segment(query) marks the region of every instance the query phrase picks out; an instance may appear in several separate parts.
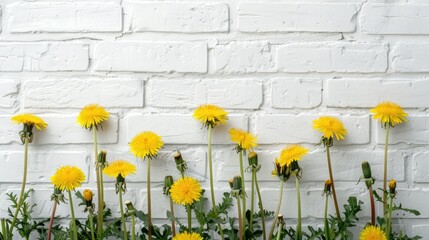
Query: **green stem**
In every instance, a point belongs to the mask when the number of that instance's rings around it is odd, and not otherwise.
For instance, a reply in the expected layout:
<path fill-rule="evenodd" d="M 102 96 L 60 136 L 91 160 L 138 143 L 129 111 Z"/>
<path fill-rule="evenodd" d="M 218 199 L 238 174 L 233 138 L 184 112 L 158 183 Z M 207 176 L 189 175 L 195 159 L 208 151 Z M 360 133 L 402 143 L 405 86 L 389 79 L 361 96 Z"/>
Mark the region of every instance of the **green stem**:
<path fill-rule="evenodd" d="M 242 240 L 243 236 L 243 222 L 241 210 L 240 197 L 239 195 L 237 198 L 238 217 L 239 223 L 239 230 L 238 235 L 239 233 L 239 239 Z"/>
<path fill-rule="evenodd" d="M 211 130 L 212 128 L 209 124 L 208 129 L 208 160 L 209 164 L 210 182 L 211 199 L 213 211 L 216 217 L 218 217 L 218 211 L 216 205 L 214 192 L 213 173 L 212 159 L 211 134 Z M 217 223 L 218 228 L 220 233 L 221 239 L 224 240 L 224 234 L 220 223 Z"/>
<path fill-rule="evenodd" d="M 1 222 L 2 233 L 3 239 L 7 240 L 9 239 L 8 236 L 7 230 L 8 230 L 6 226 L 6 220 L 4 219 L 2 219 Z"/>
<path fill-rule="evenodd" d="M 96 172 L 97 190 L 98 204 L 97 209 L 98 207 L 97 223 L 98 239 L 102 239 L 103 231 L 103 211 L 104 203 L 102 195 L 102 188 L 100 175 L 102 175 L 99 164 L 98 163 L 98 150 L 97 135 L 97 131 L 94 127 L 93 129 L 93 133 L 94 151 L 94 160 L 96 168 Z"/>
<path fill-rule="evenodd" d="M 300 190 L 299 181 L 298 177 L 295 177 L 297 201 L 298 212 L 298 216 L 295 239 L 298 240 L 302 240 L 302 224 L 301 209 L 301 205 Z"/>
<path fill-rule="evenodd" d="M 387 209 L 387 192 L 386 194 L 387 186 L 387 173 L 388 155 L 388 144 L 389 136 L 390 124 L 386 124 L 386 134 L 385 138 L 384 155 L 384 169 L 383 188 L 383 212 L 385 216 Z"/>
<path fill-rule="evenodd" d="M 188 204 L 186 206 L 187 211 L 188 223 L 188 230 L 190 234 L 192 231 L 192 217 L 191 206 L 192 205 Z"/>
<path fill-rule="evenodd" d="M 256 169 L 252 167 L 252 176 L 251 193 L 251 201 L 250 212 L 251 210 L 250 217 L 250 221 L 249 225 L 250 231 L 254 232 L 253 231 L 253 223 L 254 205 L 254 201 L 255 195 L 254 197 L 255 185 L 255 181 Z"/>
<path fill-rule="evenodd" d="M 387 228 L 386 232 L 387 238 L 388 240 L 390 239 L 391 231 L 392 214 L 392 207 L 393 201 L 393 197 L 391 194 L 390 198 L 389 209 L 388 215 Z"/>
<path fill-rule="evenodd" d="M 280 209 L 282 200 L 283 192 L 284 181 L 280 181 L 280 190 L 279 199 L 276 211 L 274 216 L 274 220 L 272 224 L 268 238 L 270 240 L 272 240 L 272 235 L 273 235 L 276 223 L 278 214 L 279 214 Z"/>
<path fill-rule="evenodd" d="M 263 232 L 263 240 L 266 240 L 266 232 L 265 215 L 261 194 L 259 188 L 257 177 L 256 173 L 255 176 L 255 185 L 258 197 L 260 211 L 261 213 L 261 217 Z"/>
<path fill-rule="evenodd" d="M 328 204 L 329 196 L 327 192 L 326 194 L 325 204 L 324 215 L 324 226 L 325 236 L 325 240 L 331 240 L 329 228 L 328 217 Z"/>
<path fill-rule="evenodd" d="M 10 228 L 9 233 L 12 234 L 17 218 L 24 200 L 25 189 L 27 177 L 28 159 L 28 143 L 29 145 L 28 133 L 25 133 L 26 135 L 24 139 L 24 167 L 23 178 L 21 188 L 20 196 L 18 202 L 18 204 L 16 208 L 13 220 L 12 220 Z"/>
<path fill-rule="evenodd" d="M 71 192 L 72 191 L 68 190 L 69 200 L 69 205 L 70 205 L 72 220 L 71 218 L 72 223 L 73 233 L 73 238 L 74 240 L 78 240 L 78 237 L 76 223 L 74 209 L 72 198 Z"/>
<path fill-rule="evenodd" d="M 329 174 L 331 183 L 332 183 L 332 189 L 334 204 L 336 212 L 336 215 L 339 220 L 340 218 L 340 213 L 338 205 L 338 201 L 337 200 L 335 186 L 334 181 L 331 164 L 330 155 L 330 149 L 328 144 L 326 144 L 327 159 L 328 165 Z"/>
<path fill-rule="evenodd" d="M 93 221 L 93 217 L 92 210 L 89 210 L 89 217 L 88 215 L 90 224 L 91 236 L 92 240 L 95 240 L 94 226 Z"/>
<path fill-rule="evenodd" d="M 174 237 L 176 234 L 176 229 L 174 217 L 174 207 L 173 202 L 171 198 L 171 196 L 169 197 L 170 203 L 170 211 L 172 215 L 171 226 L 172 224 L 172 236 Z"/>
<path fill-rule="evenodd" d="M 368 188 L 369 192 L 370 201 L 371 209 L 371 223 L 374 227 L 375 225 L 375 220 L 376 216 L 375 209 L 375 203 L 374 199 L 372 186 L 371 186 Z"/>
<path fill-rule="evenodd" d="M 134 237 L 136 236 L 135 229 L 135 217 L 134 212 L 131 216 L 131 225 L 132 223 L 131 230 L 131 239 L 133 240 L 137 239 Z"/>
<path fill-rule="evenodd" d="M 146 159 L 148 160 L 147 167 L 147 194 L 148 212 L 148 239 L 151 240 L 152 240 L 152 230 L 151 205 L 151 198 L 150 181 L 151 177 L 150 176 L 150 171 L 151 159 L 149 158 Z"/>
<path fill-rule="evenodd" d="M 125 217 L 124 213 L 123 204 L 122 196 L 123 192 L 122 188 L 123 186 L 123 182 L 119 183 L 119 201 L 120 207 L 121 219 L 123 226 L 123 232 L 124 240 L 127 240 L 128 238 L 128 233 L 126 227 Z"/>
<path fill-rule="evenodd" d="M 240 173 L 242 180 L 242 195 L 241 195 L 243 200 L 242 209 L 242 215 L 243 225 L 245 225 L 246 221 L 246 210 L 247 212 L 246 203 L 246 199 L 245 182 L 244 174 L 243 157 L 243 151 L 240 151 L 239 154 L 240 169 Z"/>
<path fill-rule="evenodd" d="M 54 200 L 53 208 L 50 220 L 48 231 L 47 239 L 50 240 L 51 240 L 52 231 L 53 225 L 54 220 L 57 206 L 57 202 L 58 201 Z"/>
<path fill-rule="evenodd" d="M 282 231 L 281 231 L 283 227 L 283 222 L 280 222 L 278 229 L 279 229 L 277 233 L 277 237 L 276 240 L 280 240 L 281 239 L 281 235 Z"/>

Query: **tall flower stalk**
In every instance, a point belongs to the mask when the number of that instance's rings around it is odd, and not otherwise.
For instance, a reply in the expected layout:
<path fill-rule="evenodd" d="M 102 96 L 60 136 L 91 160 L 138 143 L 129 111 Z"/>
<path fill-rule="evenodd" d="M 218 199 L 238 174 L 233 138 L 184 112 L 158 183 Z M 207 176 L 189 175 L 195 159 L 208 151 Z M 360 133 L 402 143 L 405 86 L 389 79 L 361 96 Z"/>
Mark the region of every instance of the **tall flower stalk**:
<path fill-rule="evenodd" d="M 173 177 L 170 175 L 166 176 L 165 175 L 164 182 L 163 193 L 168 196 L 170 205 L 170 210 L 172 217 L 171 221 L 172 235 L 174 237 L 176 235 L 175 218 L 173 201 L 170 195 L 170 191 L 171 187 L 174 183 Z"/>
<path fill-rule="evenodd" d="M 263 234 L 263 239 L 265 240 L 266 238 L 265 214 L 261 195 L 257 178 L 257 172 L 260 170 L 261 166 L 258 161 L 258 155 L 254 152 L 250 152 L 248 157 L 249 167 L 250 170 L 252 174 L 252 178 L 251 199 L 251 208 L 250 225 L 250 229 L 252 229 L 253 224 L 254 202 L 254 192 L 256 187 L 256 189 L 257 194 L 258 198 L 259 203 L 258 201 L 259 208 L 260 210 Z"/>
<path fill-rule="evenodd" d="M 240 129 L 232 128 L 229 132 L 231 139 L 231 141 L 237 144 L 235 148 L 239 156 L 240 173 L 242 185 L 242 194 L 240 195 L 243 199 L 242 210 L 242 218 L 244 224 L 246 219 L 246 213 L 247 209 L 246 204 L 246 196 L 245 179 L 244 172 L 243 155 L 243 151 L 245 155 L 247 150 L 248 152 L 257 145 L 256 141 L 257 141 L 256 137 L 250 133 Z M 250 225 L 250 230 L 253 230 L 253 212 L 254 196 L 254 192 L 252 191 L 252 197 L 251 195 L 252 200 Z M 252 179 L 252 189 L 254 185 Z"/>
<path fill-rule="evenodd" d="M 12 235 L 13 234 L 13 230 L 15 226 L 17 218 L 22 206 L 24 199 L 25 189 L 27 180 L 28 160 L 28 146 L 33 140 L 33 130 L 34 126 L 37 130 L 42 130 L 46 128 L 47 124 L 40 118 L 34 115 L 30 114 L 20 114 L 15 116 L 11 119 L 13 123 L 19 124 L 23 124 L 23 130 L 19 132 L 20 138 L 24 146 L 24 160 L 23 175 L 20 194 L 19 197 L 18 204 L 17 204 L 13 219 L 10 226 L 8 233 Z"/>
<path fill-rule="evenodd" d="M 241 240 L 243 239 L 244 231 L 243 223 L 244 225 L 243 216 L 241 212 L 241 202 L 242 196 L 240 196 L 244 193 L 242 187 L 242 180 L 241 176 L 237 176 L 232 179 L 229 182 L 231 189 L 231 195 L 237 199 L 238 218 L 239 222 L 239 227 L 238 236 L 240 240 Z"/>
<path fill-rule="evenodd" d="M 325 181 L 324 192 L 323 194 L 325 198 L 324 217 L 324 225 L 325 239 L 327 240 L 331 240 L 329 225 L 328 218 L 328 207 L 329 197 L 331 194 L 331 187 L 332 185 L 330 179 L 329 179 Z"/>
<path fill-rule="evenodd" d="M 371 209 L 371 224 L 374 225 L 375 225 L 376 214 L 375 211 L 375 203 L 373 194 L 373 190 L 372 186 L 375 182 L 375 180 L 372 176 L 371 168 L 368 162 L 364 161 L 362 164 L 363 178 L 362 176 L 360 180 L 364 180 L 364 181 L 369 192 L 370 203 Z"/>
<path fill-rule="evenodd" d="M 389 201 L 387 219 L 386 233 L 389 238 L 390 238 L 391 232 L 392 219 L 393 201 L 396 195 L 396 181 L 393 179 L 391 179 L 389 183 Z"/>
<path fill-rule="evenodd" d="M 102 178 L 102 171 L 104 166 L 99 162 L 97 134 L 99 127 L 102 129 L 102 123 L 108 119 L 110 114 L 101 106 L 97 104 L 91 104 L 84 107 L 79 114 L 77 118 L 77 123 L 90 131 L 93 130 L 93 136 L 94 158 L 94 164 L 96 173 L 97 189 L 98 203 L 97 228 L 98 238 L 101 239 L 103 234 L 103 219 L 104 197 L 104 190 Z"/>
<path fill-rule="evenodd" d="M 343 140 L 345 135 L 347 134 L 347 130 L 344 127 L 342 122 L 338 118 L 326 116 L 323 116 L 313 121 L 313 128 L 323 134 L 321 142 L 322 141 L 326 149 L 328 167 L 330 180 L 332 184 L 332 191 L 335 209 L 338 220 L 340 217 L 339 205 L 337 199 L 334 181 L 333 173 L 331 164 L 330 149 L 333 145 L 334 137 L 338 140 Z"/>
<path fill-rule="evenodd" d="M 121 215 L 121 219 L 123 227 L 123 239 L 126 240 L 128 239 L 128 233 L 126 227 L 125 216 L 124 212 L 123 199 L 122 200 L 123 195 L 126 191 L 126 183 L 125 178 L 129 175 L 136 173 L 136 166 L 124 160 L 116 160 L 108 165 L 103 171 L 108 176 L 116 179 L 116 185 L 115 183 L 116 191 L 117 195 L 118 193 L 119 199 L 119 203 Z"/>
<path fill-rule="evenodd" d="M 88 212 L 88 218 L 90 226 L 91 235 L 91 239 L 93 240 L 97 239 L 95 237 L 94 225 L 93 220 L 94 207 L 93 200 L 94 193 L 91 190 L 87 189 L 85 189 L 83 193 L 83 198 L 85 202 L 85 205 L 86 207 L 84 212 Z"/>
<path fill-rule="evenodd" d="M 86 177 L 82 170 L 77 167 L 73 166 L 64 166 L 59 168 L 56 172 L 51 178 L 52 184 L 53 182 L 54 187 L 59 189 L 62 191 L 68 191 L 70 210 L 71 210 L 72 224 L 73 240 L 78 240 L 77 228 L 72 198 L 71 191 L 73 191 L 78 187 L 85 181 Z"/>
<path fill-rule="evenodd" d="M 54 188 L 54 192 L 51 197 L 51 201 L 53 201 L 53 206 L 50 220 L 49 225 L 47 239 L 50 240 L 52 235 L 52 230 L 56 212 L 57 205 L 61 202 L 65 203 L 65 200 L 63 192 L 60 189 Z"/>
<path fill-rule="evenodd" d="M 155 133 L 148 131 L 137 134 L 130 143 L 130 150 L 135 156 L 144 160 L 147 159 L 147 195 L 148 217 L 148 239 L 151 240 L 152 238 L 152 223 L 151 202 L 151 196 L 150 181 L 151 183 L 150 169 L 151 159 L 156 158 L 159 150 L 164 144 L 159 136 Z"/>
<path fill-rule="evenodd" d="M 211 140 L 212 142 L 211 132 L 213 128 L 220 124 L 225 124 L 228 119 L 228 113 L 223 109 L 217 106 L 209 104 L 205 104 L 200 106 L 194 111 L 193 116 L 196 120 L 200 121 L 203 125 L 203 126 L 207 128 L 208 136 L 208 156 L 210 183 L 210 188 L 212 208 L 214 213 L 217 218 L 218 216 L 218 212 L 215 199 L 214 190 L 213 176 L 212 155 L 212 146 Z M 217 223 L 218 229 L 222 240 L 225 239 L 222 227 L 220 223 Z"/>
<path fill-rule="evenodd" d="M 135 222 L 135 218 L 136 212 L 135 214 L 135 209 L 131 201 L 128 200 L 124 202 L 127 207 L 127 215 L 128 213 L 131 217 L 131 240 L 135 240 L 136 239 Z M 173 233 L 173 238 L 174 236 L 174 231 Z"/>
<path fill-rule="evenodd" d="M 381 122 L 382 127 L 386 129 L 385 141 L 384 152 L 384 163 L 383 186 L 383 206 L 384 214 L 388 213 L 387 212 L 387 183 L 388 171 L 387 173 L 388 167 L 388 148 L 389 132 L 390 128 L 407 121 L 406 116 L 408 115 L 400 106 L 395 103 L 389 102 L 382 102 L 374 108 L 369 111 L 374 114 L 373 118 Z"/>

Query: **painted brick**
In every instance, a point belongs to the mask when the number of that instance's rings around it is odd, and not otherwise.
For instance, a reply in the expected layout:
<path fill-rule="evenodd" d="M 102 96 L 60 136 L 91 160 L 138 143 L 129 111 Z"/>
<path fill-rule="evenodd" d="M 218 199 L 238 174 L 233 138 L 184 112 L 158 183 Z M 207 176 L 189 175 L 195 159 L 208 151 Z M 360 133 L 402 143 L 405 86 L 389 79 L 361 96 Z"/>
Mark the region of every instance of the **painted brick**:
<path fill-rule="evenodd" d="M 322 101 L 322 81 L 315 79 L 273 79 L 271 82 L 271 106 L 274 108 L 284 109 L 297 108 L 312 108 L 316 107 L 320 105 Z"/>
<path fill-rule="evenodd" d="M 314 32 L 354 32 L 356 27 L 356 20 L 355 16 L 358 11 L 358 6 L 354 4 L 330 3 L 262 3 L 246 2 L 239 5 L 239 30 L 246 32 L 291 32 L 295 31 Z"/>
<path fill-rule="evenodd" d="M 215 46 L 213 50 L 213 71 L 221 73 L 244 73 L 267 72 L 275 72 L 276 70 L 275 54 L 276 54 L 274 46 L 267 42 L 261 41 L 234 41 L 226 44 L 220 44 Z"/>
<path fill-rule="evenodd" d="M 392 67 L 395 72 L 429 72 L 429 68 L 424 63 L 429 60 L 429 44 L 425 43 L 399 43 L 392 49 Z"/>
<path fill-rule="evenodd" d="M 196 120 L 190 115 L 162 114 L 158 114 L 154 115 L 131 115 L 127 117 L 127 138 L 130 142 L 134 136 L 140 132 L 149 130 L 154 132 L 161 136 L 165 144 L 207 144 L 207 130 L 203 128 L 201 123 Z M 212 132 L 213 144 L 224 144 L 230 142 L 228 131 L 231 128 L 239 128 L 247 130 L 248 122 L 247 117 L 240 115 L 230 115 L 226 125 L 218 125 Z"/>
<path fill-rule="evenodd" d="M 296 143 L 313 143 L 315 144 L 320 143 L 321 134 L 312 128 L 312 121 L 320 117 L 322 115 L 272 115 L 258 116 L 255 121 L 256 132 L 260 144 Z M 344 125 L 348 132 L 348 135 L 346 136 L 344 141 L 338 142 L 341 144 L 365 144 L 369 142 L 370 130 L 370 125 L 369 116 L 355 116 L 346 115 L 342 116 L 337 116 L 343 121 Z"/>
<path fill-rule="evenodd" d="M 128 22 L 125 23 L 128 29 L 135 32 L 183 32 L 187 33 L 210 32 L 227 32 L 229 29 L 229 13 L 228 6 L 224 4 L 212 4 L 185 2 L 137 2 L 125 1 L 123 4 L 125 17 Z"/>
<path fill-rule="evenodd" d="M 224 107 L 224 108 L 237 109 L 258 109 L 262 103 L 263 97 L 263 92 L 262 85 L 259 83 L 250 79 L 242 80 L 227 80 L 223 81 L 211 80 L 206 80 L 202 81 L 198 80 L 157 79 L 155 79 L 148 84 L 151 92 L 151 106 L 160 107 L 178 107 L 195 108 L 202 102 L 206 102 Z"/>
<path fill-rule="evenodd" d="M 3 79 L 5 80 L 0 81 L 0 108 L 11 108 L 17 105 L 17 96 L 19 88 L 19 83 L 15 80 Z"/>
<path fill-rule="evenodd" d="M 71 165 L 79 167 L 84 172 L 88 179 L 89 174 L 86 154 L 81 152 L 44 152 L 34 151 L 30 147 L 30 151 L 28 163 L 28 172 L 27 183 L 49 183 L 51 182 L 50 178 L 58 168 L 64 165 Z M 22 179 L 16 176 L 21 176 L 23 171 L 23 164 L 24 152 L 0 152 L 0 160 L 3 165 L 9 167 L 0 169 L 0 181 L 6 183 L 20 183 Z"/>
<path fill-rule="evenodd" d="M 339 151 L 334 148 L 331 152 L 331 161 L 335 179 L 337 181 L 357 182 L 362 175 L 361 165 L 362 161 L 368 161 L 371 165 L 374 179 L 383 179 L 383 161 L 384 151 L 369 151 L 365 150 L 353 151 Z M 314 150 L 310 148 L 310 154 L 306 156 L 299 163 L 303 170 L 302 182 L 323 182 L 329 177 L 326 156 L 326 151 Z M 238 155 L 234 150 L 228 151 L 216 151 L 214 157 L 215 162 L 217 162 L 217 179 L 221 181 L 227 181 L 239 172 L 239 166 Z M 280 155 L 280 151 L 257 151 L 258 157 L 261 168 L 258 174 L 258 181 L 264 181 L 277 182 L 278 178 L 271 175 L 271 171 L 274 170 L 274 164 L 276 158 Z M 389 161 L 388 168 L 389 178 L 393 178 L 399 181 L 405 181 L 405 159 L 408 155 L 404 152 L 396 151 L 391 151 L 389 157 Z M 246 181 L 251 181 L 251 173 L 246 173 L 245 176 Z"/>
<path fill-rule="evenodd" d="M 429 153 L 427 152 L 423 152 L 425 153 L 419 153 L 415 155 L 414 156 L 414 169 L 413 174 L 414 172 L 414 178 L 415 182 L 420 182 L 425 183 L 429 182 L 429 173 L 427 170 L 429 166 Z"/>
<path fill-rule="evenodd" d="M 340 43 L 330 42 L 328 43 L 304 43 L 279 46 L 277 50 L 277 56 L 276 60 L 279 71 L 300 73 L 313 72 L 342 72 L 346 73 L 353 72 L 367 73 L 378 72 L 385 72 L 387 68 L 387 54 L 388 50 L 387 45 L 364 43 Z"/>
<path fill-rule="evenodd" d="M 99 79 L 56 79 L 44 81 L 39 80 L 33 81 L 29 81 L 25 83 L 24 107 L 29 108 L 80 108 L 91 103 L 98 103 L 105 107 L 142 107 L 144 96 L 143 82 L 138 79 L 107 79 L 103 80 Z"/>
<path fill-rule="evenodd" d="M 404 124 L 397 125 L 389 131 L 389 144 L 405 143 L 410 144 L 429 144 L 429 116 L 410 116 L 406 118 L 409 120 Z M 384 144 L 385 140 L 385 128 L 381 129 L 381 124 L 377 124 L 377 144 Z"/>
<path fill-rule="evenodd" d="M 370 34 L 429 34 L 429 29 L 425 28 L 429 23 L 428 14 L 429 9 L 429 5 L 425 4 L 415 4 L 409 3 L 393 4 L 372 3 L 363 5 L 362 12 L 362 18 L 361 22 L 363 31 Z"/>
<path fill-rule="evenodd" d="M 5 72 L 13 72 L 28 71 L 32 72 L 41 71 L 45 71 L 49 72 L 54 71 L 83 71 L 87 70 L 89 63 L 89 53 L 87 44 L 73 43 L 2 43 L 0 46 L 0 71 Z"/>
<path fill-rule="evenodd" d="M 429 89 L 429 80 L 417 79 L 409 80 L 405 79 L 395 80 L 371 79 L 329 79 L 327 82 L 326 103 L 328 106 L 335 107 L 374 107 L 379 103 L 385 101 L 392 101 L 404 107 L 408 108 L 429 107 L 429 92 L 426 90 Z"/>
<path fill-rule="evenodd" d="M 0 116 L 0 124 L 3 128 L 0 128 L 0 144 L 8 144 L 13 142 L 17 143 L 21 143 L 20 137 L 19 136 L 19 132 L 22 131 L 22 127 L 17 124 L 13 124 L 11 120 L 11 116 Z M 40 134 L 39 133 L 39 132 L 35 130 L 34 135 Z"/>
<path fill-rule="evenodd" d="M 207 71 L 207 44 L 199 42 L 192 43 L 190 42 L 185 43 L 163 42 L 101 42 L 96 45 L 94 54 L 95 60 L 95 65 L 94 67 L 96 71 L 119 71 L 142 72 L 190 72 L 203 73 Z"/>
<path fill-rule="evenodd" d="M 7 22 L 7 27 L 10 32 L 15 33 L 46 32 L 54 33 L 75 32 L 118 32 L 122 30 L 122 10 L 119 3 L 111 2 L 17 2 L 6 6 Z"/>

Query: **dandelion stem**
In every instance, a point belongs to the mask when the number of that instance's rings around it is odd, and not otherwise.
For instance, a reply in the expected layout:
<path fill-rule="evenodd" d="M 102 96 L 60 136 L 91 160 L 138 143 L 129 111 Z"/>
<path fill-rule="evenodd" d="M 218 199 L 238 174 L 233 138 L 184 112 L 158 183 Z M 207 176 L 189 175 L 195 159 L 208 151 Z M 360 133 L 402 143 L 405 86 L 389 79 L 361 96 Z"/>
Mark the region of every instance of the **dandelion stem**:
<path fill-rule="evenodd" d="M 239 230 L 238 235 L 239 233 L 239 239 L 242 240 L 243 236 L 243 222 L 241 210 L 240 197 L 239 195 L 237 198 L 238 217 L 239 223 Z"/>
<path fill-rule="evenodd" d="M 28 159 L 28 149 L 29 139 L 28 134 L 30 133 L 25 132 L 24 143 L 24 161 L 23 178 L 21 187 L 20 198 L 19 196 L 18 204 L 16 208 L 13 220 L 12 220 L 9 232 L 11 235 L 13 232 L 13 230 L 19 213 L 24 200 L 25 189 L 27 177 Z"/>
<path fill-rule="evenodd" d="M 391 231 L 392 215 L 392 211 L 393 197 L 394 196 L 390 195 L 390 199 L 388 215 L 387 225 L 386 230 L 387 228 L 386 233 L 387 236 L 389 240 L 390 239 Z"/>
<path fill-rule="evenodd" d="M 118 192 L 119 198 L 120 209 L 121 215 L 121 219 L 123 226 L 123 232 L 124 240 L 127 240 L 128 238 L 128 233 L 126 227 L 125 217 L 124 213 L 123 204 L 122 196 L 123 192 L 123 184 L 121 181 L 119 184 L 119 194 Z"/>
<path fill-rule="evenodd" d="M 172 200 L 170 196 L 169 198 L 170 202 L 170 211 L 172 215 L 171 226 L 172 224 L 172 236 L 174 237 L 176 234 L 176 229 L 174 217 L 174 205 Z"/>
<path fill-rule="evenodd" d="M 301 210 L 301 204 L 300 191 L 299 180 L 297 176 L 295 177 L 297 201 L 298 212 L 298 216 L 295 239 L 298 240 L 302 240 L 302 227 Z"/>
<path fill-rule="evenodd" d="M 371 223 L 374 227 L 375 225 L 375 204 L 374 199 L 372 186 L 370 186 L 369 189 L 369 193 L 371 208 Z"/>
<path fill-rule="evenodd" d="M 212 128 L 209 124 L 208 127 L 208 160 L 209 164 L 210 182 L 211 199 L 213 211 L 216 217 L 218 217 L 218 211 L 216 205 L 214 191 L 213 176 L 212 157 L 211 138 L 211 130 Z M 217 223 L 218 228 L 220 233 L 221 239 L 223 240 L 225 239 L 224 236 L 222 228 L 220 223 Z"/>
<path fill-rule="evenodd" d="M 384 145 L 384 169 L 383 188 L 383 213 L 385 214 L 387 210 L 387 192 L 386 194 L 387 186 L 387 167 L 388 161 L 388 145 L 390 125 L 388 122 L 386 125 L 385 147 Z"/>
<path fill-rule="evenodd" d="M 262 199 L 258 183 L 257 176 L 255 173 L 255 185 L 258 197 L 260 211 L 261 213 L 261 217 L 263 232 L 263 240 L 266 240 L 266 232 L 265 215 L 265 211 L 264 211 Z"/>
<path fill-rule="evenodd" d="M 7 231 L 8 231 L 7 227 L 6 226 L 6 221 L 5 219 L 1 219 L 1 225 L 2 231 L 2 235 L 5 240 L 9 239 Z"/>
<path fill-rule="evenodd" d="M 252 169 L 252 175 L 251 192 L 251 198 L 250 215 L 250 220 L 249 225 L 250 231 L 254 232 L 253 231 L 253 221 L 254 207 L 254 203 L 255 195 L 254 197 L 255 187 L 255 180 L 256 170 L 253 166 Z"/>
<path fill-rule="evenodd" d="M 72 191 L 68 190 L 69 200 L 69 205 L 70 205 L 72 220 L 71 218 L 72 223 L 73 233 L 73 238 L 74 240 L 78 240 L 78 237 L 76 223 L 74 209 L 72 198 L 71 192 Z"/>
<path fill-rule="evenodd" d="M 54 220 L 56 211 L 57 203 L 56 199 L 55 201 L 54 199 L 53 207 L 50 220 L 48 231 L 47 240 L 51 240 L 52 230 Z"/>
<path fill-rule="evenodd" d="M 271 227 L 268 240 L 272 240 L 272 238 L 274 231 L 275 226 L 277 221 L 277 217 L 280 211 L 281 203 L 282 201 L 284 181 L 280 181 L 280 190 L 279 199 L 276 211 L 274 216 L 274 220 Z"/>
<path fill-rule="evenodd" d="M 191 205 L 189 204 L 186 205 L 188 220 L 188 230 L 190 234 L 192 231 L 192 218 Z"/>
<path fill-rule="evenodd" d="M 93 221 L 93 217 L 92 210 L 89 210 L 89 214 L 88 216 L 90 224 L 91 236 L 92 240 L 95 240 L 94 227 Z"/>
<path fill-rule="evenodd" d="M 328 217 L 328 208 L 329 196 L 326 192 L 325 206 L 324 213 L 324 223 L 325 239 L 327 240 L 331 240 L 329 228 Z"/>
<path fill-rule="evenodd" d="M 152 230 L 151 205 L 151 198 L 150 181 L 151 177 L 150 176 L 150 167 L 151 159 L 149 158 L 147 158 L 147 195 L 148 213 L 148 239 L 151 240 L 152 240 Z"/>
<path fill-rule="evenodd" d="M 330 180 L 332 184 L 332 189 L 334 204 L 336 212 L 336 215 L 339 220 L 340 218 L 340 213 L 337 200 L 335 187 L 333 175 L 332 171 L 330 155 L 330 151 L 329 144 L 326 144 L 327 159 L 329 172 Z"/>
<path fill-rule="evenodd" d="M 135 215 L 133 211 L 133 214 L 131 214 L 131 238 L 133 240 L 135 240 L 136 233 L 135 232 Z"/>
<path fill-rule="evenodd" d="M 283 227 L 283 223 L 282 220 L 279 224 L 278 230 L 279 229 L 277 233 L 277 237 L 276 240 L 280 240 L 281 238 L 281 231 Z"/>
<path fill-rule="evenodd" d="M 246 219 L 246 210 L 247 212 L 246 205 L 246 200 L 245 183 L 244 173 L 243 158 L 243 151 L 240 151 L 239 154 L 240 169 L 240 173 L 242 181 L 241 188 L 242 186 L 242 194 L 241 196 L 243 200 L 242 209 L 242 215 L 243 225 L 245 225 Z"/>
<path fill-rule="evenodd" d="M 93 132 L 94 152 L 94 160 L 96 168 L 96 174 L 97 188 L 98 206 L 97 225 L 98 239 L 102 239 L 103 231 L 103 210 L 104 204 L 102 191 L 103 191 L 101 183 L 101 179 L 100 176 L 102 175 L 100 167 L 98 163 L 98 149 L 97 136 L 97 132 L 96 128 L 93 128 Z"/>

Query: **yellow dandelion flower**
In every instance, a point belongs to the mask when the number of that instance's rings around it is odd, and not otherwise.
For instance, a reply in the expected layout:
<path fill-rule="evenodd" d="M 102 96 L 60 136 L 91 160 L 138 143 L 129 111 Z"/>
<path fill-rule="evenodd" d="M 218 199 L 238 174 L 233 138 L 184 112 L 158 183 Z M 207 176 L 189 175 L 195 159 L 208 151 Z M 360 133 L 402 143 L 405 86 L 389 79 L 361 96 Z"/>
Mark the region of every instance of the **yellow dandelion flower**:
<path fill-rule="evenodd" d="M 374 115 L 374 119 L 379 120 L 383 125 L 390 124 L 392 127 L 403 122 L 407 122 L 406 116 L 408 115 L 400 106 L 394 103 L 390 102 L 383 102 L 379 104 L 374 108 L 370 110 Z"/>
<path fill-rule="evenodd" d="M 190 177 L 183 177 L 185 178 L 181 178 L 172 185 L 170 190 L 170 194 L 172 199 L 176 204 L 183 205 L 189 205 L 193 203 L 198 201 L 202 196 L 202 189 L 200 184 L 198 180 Z"/>
<path fill-rule="evenodd" d="M 149 158 L 156 157 L 160 148 L 165 144 L 162 141 L 160 136 L 159 136 L 155 133 L 148 131 L 137 134 L 134 138 L 133 138 L 129 145 L 130 145 L 130 150 L 136 157 L 143 158 L 147 157 Z"/>
<path fill-rule="evenodd" d="M 87 128 L 88 129 L 92 129 L 93 126 L 97 129 L 98 125 L 109 118 L 109 112 L 108 112 L 101 106 L 97 104 L 91 104 L 86 106 L 81 110 L 81 111 L 77 118 L 77 123 L 83 127 Z"/>
<path fill-rule="evenodd" d="M 136 166 L 127 161 L 123 160 L 117 160 L 112 162 L 108 164 L 108 166 L 103 169 L 103 172 L 107 175 L 113 178 L 117 178 L 120 174 L 124 179 L 127 176 L 136 172 Z"/>
<path fill-rule="evenodd" d="M 203 238 L 197 233 L 191 233 L 183 232 L 185 233 L 180 233 L 173 237 L 173 240 L 202 240 Z"/>
<path fill-rule="evenodd" d="M 347 130 L 345 129 L 343 124 L 338 118 L 326 116 L 323 116 L 313 121 L 313 128 L 318 131 L 323 133 L 323 137 L 327 139 L 334 138 L 334 137 L 338 140 L 344 139 L 344 137 L 347 133 Z"/>
<path fill-rule="evenodd" d="M 11 119 L 14 123 L 27 125 L 30 127 L 36 127 L 37 130 L 42 130 L 46 128 L 47 126 L 47 124 L 40 118 L 32 114 L 31 114 L 23 113 L 25 114 L 21 114 L 13 116 Z"/>
<path fill-rule="evenodd" d="M 203 123 L 203 125 L 207 127 L 211 125 L 212 128 L 216 126 L 220 123 L 225 124 L 228 119 L 228 114 L 224 109 L 219 107 L 215 105 L 207 104 L 198 107 L 194 112 L 193 117 L 197 120 Z"/>
<path fill-rule="evenodd" d="M 254 135 L 248 132 L 242 130 L 240 129 L 232 128 L 229 130 L 230 138 L 231 136 L 231 141 L 237 143 L 238 145 L 238 150 L 242 150 L 241 149 L 245 150 L 249 150 L 258 145 L 256 144 L 257 139 Z"/>
<path fill-rule="evenodd" d="M 90 202 L 92 201 L 94 194 L 90 189 L 85 189 L 83 192 L 83 197 L 85 201 Z"/>
<path fill-rule="evenodd" d="M 58 168 L 56 172 L 51 178 L 51 180 L 55 187 L 61 190 L 67 190 L 69 191 L 73 190 L 78 187 L 82 185 L 80 184 L 85 181 L 86 177 L 84 173 L 80 168 L 73 166 L 65 166 Z"/>
<path fill-rule="evenodd" d="M 302 157 L 307 154 L 309 150 L 299 145 L 292 145 L 285 148 L 281 151 L 280 156 L 276 161 L 277 162 L 281 165 L 279 166 L 289 166 L 293 161 L 297 161 L 301 160 Z"/>
<path fill-rule="evenodd" d="M 366 227 L 361 231 L 360 235 L 359 240 L 387 240 L 386 234 L 384 232 L 380 227 L 371 225 Z"/>

